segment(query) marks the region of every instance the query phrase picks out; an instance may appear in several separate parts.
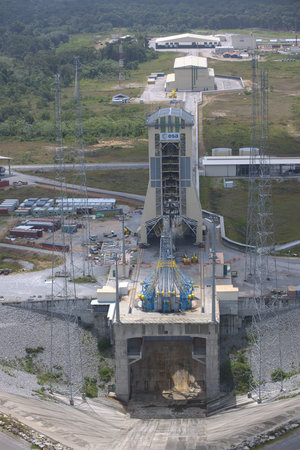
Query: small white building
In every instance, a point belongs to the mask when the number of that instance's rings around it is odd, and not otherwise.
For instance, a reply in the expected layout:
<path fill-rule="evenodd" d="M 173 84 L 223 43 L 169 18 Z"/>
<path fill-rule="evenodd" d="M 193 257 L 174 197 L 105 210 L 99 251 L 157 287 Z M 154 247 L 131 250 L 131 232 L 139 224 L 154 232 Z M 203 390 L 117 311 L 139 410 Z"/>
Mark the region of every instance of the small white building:
<path fill-rule="evenodd" d="M 208 68 L 207 58 L 189 55 L 187 56 L 176 58 L 174 64 L 174 73 L 167 75 L 165 88 L 168 93 L 174 89 L 180 91 L 201 91 L 214 90 L 215 88 L 214 70 L 212 68 Z"/>
<path fill-rule="evenodd" d="M 112 103 L 117 104 L 129 103 L 130 99 L 127 95 L 121 93 L 112 97 Z"/>

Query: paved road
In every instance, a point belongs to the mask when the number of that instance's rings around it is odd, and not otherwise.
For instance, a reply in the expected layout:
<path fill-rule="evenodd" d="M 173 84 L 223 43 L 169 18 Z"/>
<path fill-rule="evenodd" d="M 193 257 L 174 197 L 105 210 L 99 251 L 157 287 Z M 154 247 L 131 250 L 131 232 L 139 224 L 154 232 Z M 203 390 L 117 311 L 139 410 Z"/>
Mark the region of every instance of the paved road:
<path fill-rule="evenodd" d="M 86 163 L 85 165 L 87 170 L 128 170 L 143 169 L 147 169 L 149 166 L 148 162 L 144 162 L 138 163 L 140 162 L 125 163 Z M 51 171 L 58 167 L 53 164 L 35 164 L 33 165 L 12 165 L 11 169 L 16 171 L 20 170 L 25 171 L 39 170 L 44 171 Z M 72 170 L 80 166 L 76 165 L 70 164 L 65 164 L 64 166 L 66 170 Z"/>
<path fill-rule="evenodd" d="M 297 286 L 299 284 L 300 262 L 300 258 L 274 257 L 270 257 L 269 260 L 270 280 L 265 285 L 271 290 L 277 286 L 277 289 L 286 290 L 288 286 L 293 285 Z M 237 277 L 233 279 L 234 285 L 240 288 L 240 295 L 251 295 L 253 290 L 253 281 L 250 280 L 245 282 L 245 254 L 237 250 L 231 248 L 224 245 L 220 238 L 220 234 L 217 232 L 216 247 L 216 252 L 223 252 L 224 256 L 224 262 L 230 265 L 232 271 L 237 271 Z M 212 231 L 212 223 L 205 219 L 205 223 L 210 231 L 207 243 L 207 250 L 212 247 L 211 239 Z M 208 262 L 207 258 L 204 262 Z"/>
<path fill-rule="evenodd" d="M 0 432 L 0 449 L 5 450 L 27 450 L 32 447 L 31 446 L 25 442 L 24 443 L 20 441 L 16 438 L 10 436 L 2 432 Z"/>
<path fill-rule="evenodd" d="M 267 450 L 299 450 L 300 448 L 300 429 L 298 429 L 293 432 L 289 434 L 285 437 L 279 439 L 275 442 L 271 444 L 267 445 L 266 444 L 263 448 Z"/>

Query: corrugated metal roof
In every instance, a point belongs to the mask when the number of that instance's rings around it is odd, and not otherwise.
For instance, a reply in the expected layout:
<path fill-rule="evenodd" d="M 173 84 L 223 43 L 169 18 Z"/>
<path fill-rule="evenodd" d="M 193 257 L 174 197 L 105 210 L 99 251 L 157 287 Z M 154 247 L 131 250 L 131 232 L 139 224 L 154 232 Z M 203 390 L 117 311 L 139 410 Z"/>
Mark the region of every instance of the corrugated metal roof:
<path fill-rule="evenodd" d="M 197 67 L 206 68 L 208 67 L 207 62 L 207 58 L 190 55 L 188 56 L 181 57 L 175 59 L 174 68 L 175 69 L 187 67 Z"/>
<path fill-rule="evenodd" d="M 146 125 L 149 126 L 153 126 L 155 125 L 157 120 L 161 117 L 173 116 L 174 117 L 179 117 L 185 121 L 185 125 L 189 125 L 192 126 L 194 125 L 194 116 L 189 113 L 183 109 L 181 108 L 175 108 L 169 107 L 171 108 L 164 108 L 160 109 L 154 113 L 147 116 L 146 117 Z"/>
<path fill-rule="evenodd" d="M 197 41 L 201 41 L 220 42 L 220 40 L 218 37 L 211 35 L 200 35 L 194 34 L 187 33 L 183 34 L 168 36 L 156 39 L 156 43 L 160 43 L 173 42 L 177 40 L 183 40 L 195 42 Z"/>

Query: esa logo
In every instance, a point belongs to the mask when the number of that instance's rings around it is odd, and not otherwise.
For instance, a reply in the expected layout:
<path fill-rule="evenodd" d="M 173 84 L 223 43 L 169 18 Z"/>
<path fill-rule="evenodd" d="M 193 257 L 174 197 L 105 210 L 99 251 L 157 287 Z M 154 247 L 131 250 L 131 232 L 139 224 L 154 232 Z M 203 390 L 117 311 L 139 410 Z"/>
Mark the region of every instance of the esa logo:
<path fill-rule="evenodd" d="M 180 134 L 178 133 L 161 133 L 160 139 L 163 140 L 167 141 L 170 140 L 179 140 Z"/>

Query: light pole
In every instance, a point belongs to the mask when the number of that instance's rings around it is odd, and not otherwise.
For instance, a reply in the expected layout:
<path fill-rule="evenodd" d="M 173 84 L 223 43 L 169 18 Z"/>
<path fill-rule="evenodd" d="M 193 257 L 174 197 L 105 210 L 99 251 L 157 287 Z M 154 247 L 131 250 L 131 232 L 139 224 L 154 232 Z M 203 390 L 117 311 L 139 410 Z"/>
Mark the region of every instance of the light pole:
<path fill-rule="evenodd" d="M 116 322 L 120 323 L 120 317 L 119 298 L 119 290 L 118 271 L 118 254 L 116 251 L 115 256 L 115 273 L 116 291 L 115 305 L 116 315 Z"/>
<path fill-rule="evenodd" d="M 125 267 L 126 262 L 125 249 L 125 216 L 123 213 L 122 218 L 122 262 Z"/>
<path fill-rule="evenodd" d="M 216 290 L 215 277 L 215 273 L 216 253 L 216 223 L 217 219 L 215 216 L 211 216 L 210 218 L 212 222 L 213 226 L 212 233 L 212 314 L 211 319 L 212 317 L 212 322 L 216 322 Z"/>

